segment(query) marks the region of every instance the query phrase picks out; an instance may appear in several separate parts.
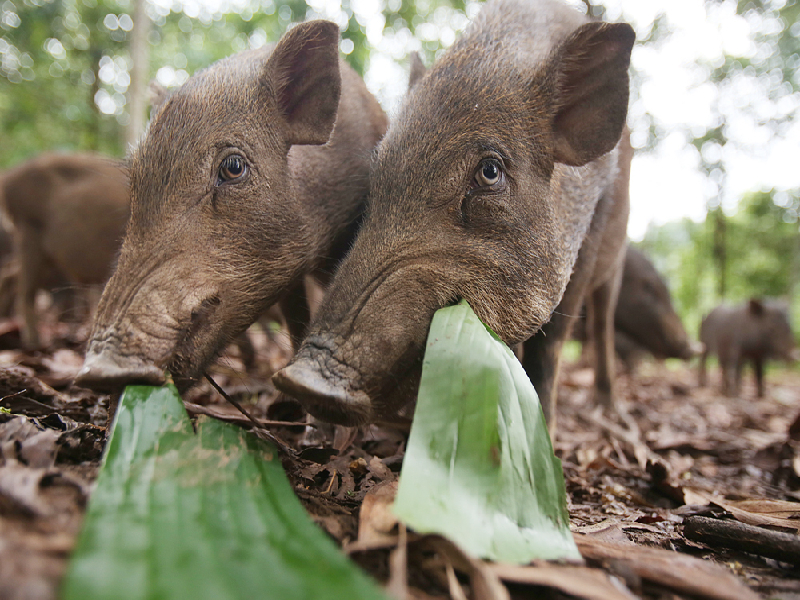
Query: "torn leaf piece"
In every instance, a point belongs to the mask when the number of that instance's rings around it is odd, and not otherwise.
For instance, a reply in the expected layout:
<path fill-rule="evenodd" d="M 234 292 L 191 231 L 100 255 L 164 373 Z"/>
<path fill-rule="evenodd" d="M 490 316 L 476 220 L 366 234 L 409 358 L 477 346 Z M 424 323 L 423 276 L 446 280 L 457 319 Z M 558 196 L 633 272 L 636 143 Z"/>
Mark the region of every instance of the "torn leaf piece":
<path fill-rule="evenodd" d="M 63 600 L 137 600 L 167 598 L 171 600 L 304 599 L 384 599 L 376 586 L 341 554 L 328 537 L 314 525 L 291 489 L 275 450 L 248 433 L 232 425 L 200 417 L 195 434 L 175 388 L 128 387 L 121 400 L 101 471 L 87 513 L 85 523 L 62 590 Z"/>
<path fill-rule="evenodd" d="M 534 559 L 581 558 L 570 533 L 562 466 L 554 454 L 537 394 L 518 360 L 507 346 L 479 320 L 467 303 L 462 304 L 438 310 L 431 324 L 425 356 L 419 394 L 394 509 L 396 516 L 417 532 L 442 534 L 474 556 L 524 565 Z"/>

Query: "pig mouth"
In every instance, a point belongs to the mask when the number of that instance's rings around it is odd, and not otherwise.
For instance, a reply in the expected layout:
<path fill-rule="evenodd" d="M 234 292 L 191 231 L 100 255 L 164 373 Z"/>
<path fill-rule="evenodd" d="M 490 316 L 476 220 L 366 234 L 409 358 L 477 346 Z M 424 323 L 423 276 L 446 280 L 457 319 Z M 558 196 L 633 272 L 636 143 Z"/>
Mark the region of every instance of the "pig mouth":
<path fill-rule="evenodd" d="M 165 381 L 164 372 L 158 367 L 140 362 L 133 357 L 115 356 L 101 352 L 88 352 L 84 364 L 75 379 L 75 384 L 83 387 L 87 387 L 101 392 L 110 393 L 121 391 L 127 385 L 163 385 Z"/>
<path fill-rule="evenodd" d="M 205 368 L 214 358 L 223 344 L 217 344 L 217 336 L 212 318 L 221 304 L 220 298 L 215 295 L 203 300 L 197 308 L 192 311 L 188 324 L 181 333 L 170 357 L 166 360 L 167 368 L 179 390 L 185 391 L 197 382 Z"/>
<path fill-rule="evenodd" d="M 366 391 L 358 388 L 354 383 L 362 380 L 359 371 L 333 356 L 335 345 L 327 339 L 316 336 L 309 336 L 304 342 L 296 357 L 286 366 L 273 376 L 273 382 L 278 389 L 297 399 L 310 414 L 325 421 L 350 426 L 356 426 L 369 422 L 372 414 L 372 399 Z"/>
<path fill-rule="evenodd" d="M 362 342 L 354 342 L 352 323 L 348 335 L 350 351 L 342 351 L 336 337 L 328 333 L 312 333 L 304 341 L 299 351 L 288 365 L 273 375 L 273 383 L 281 391 L 297 399 L 310 414 L 321 420 L 347 426 L 357 426 L 375 422 L 395 422 L 406 419 L 399 414 L 407 405 L 413 405 L 418 391 L 428 330 L 434 313 L 441 307 L 457 304 L 461 299 L 456 294 L 440 305 L 427 307 L 427 314 L 418 321 L 425 324 L 425 335 L 420 339 L 409 338 L 402 349 L 394 348 L 388 353 L 393 356 L 390 363 L 381 365 L 375 358 L 385 346 L 364 347 Z M 359 313 L 366 301 L 362 301 L 355 312 Z"/>
<path fill-rule="evenodd" d="M 409 348 L 380 381 L 375 383 L 369 382 L 358 369 L 335 357 L 333 350 L 335 346 L 331 341 L 314 336 L 306 339 L 301 349 L 291 363 L 273 375 L 273 383 L 281 391 L 297 399 L 310 414 L 324 421 L 347 426 L 358 426 L 377 421 L 395 422 L 399 411 L 416 396 L 422 364 L 423 354 L 420 349 Z"/>

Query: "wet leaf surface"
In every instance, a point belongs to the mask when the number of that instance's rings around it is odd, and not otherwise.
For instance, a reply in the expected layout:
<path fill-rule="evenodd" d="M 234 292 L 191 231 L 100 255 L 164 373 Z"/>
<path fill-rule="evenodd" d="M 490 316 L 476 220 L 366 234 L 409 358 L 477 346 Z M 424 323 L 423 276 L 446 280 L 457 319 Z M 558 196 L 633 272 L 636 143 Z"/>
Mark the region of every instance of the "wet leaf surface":
<path fill-rule="evenodd" d="M 292 598 L 379 599 L 383 596 L 360 572 L 350 565 L 332 543 L 311 523 L 292 491 L 279 462 L 276 449 L 239 428 L 204 417 L 192 424 L 175 389 L 137 386 L 127 388 L 120 401 L 103 464 L 63 589 L 63 600 L 171 598 L 175 599 L 258 598 L 288 600 Z"/>
<path fill-rule="evenodd" d="M 437 311 L 432 322 L 425 353 L 420 389 L 394 511 L 404 523 L 421 532 L 442 534 L 476 557 L 520 564 L 536 559 L 579 559 L 569 528 L 561 463 L 555 457 L 536 391 L 512 351 L 483 325 L 466 302 Z"/>

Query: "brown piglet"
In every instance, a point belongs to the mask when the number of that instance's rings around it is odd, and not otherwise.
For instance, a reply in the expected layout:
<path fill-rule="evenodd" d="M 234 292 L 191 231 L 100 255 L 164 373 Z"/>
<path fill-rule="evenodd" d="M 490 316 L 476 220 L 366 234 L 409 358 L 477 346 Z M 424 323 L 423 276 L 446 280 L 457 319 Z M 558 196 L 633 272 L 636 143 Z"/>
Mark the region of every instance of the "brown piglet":
<path fill-rule="evenodd" d="M 360 78 L 338 56 L 338 26 L 325 20 L 298 24 L 272 46 L 233 55 L 194 75 L 155 110 L 148 131 L 129 159 L 131 179 L 131 217 L 116 270 L 102 294 L 79 383 L 97 388 L 115 388 L 132 383 L 161 384 L 167 369 L 181 388 L 192 384 L 224 345 L 236 337 L 278 300 L 295 342 L 301 337 L 309 317 L 303 282 L 305 274 L 315 274 L 324 281 L 348 247 L 359 223 L 368 191 L 370 155 L 388 125 L 385 115 Z"/>
<path fill-rule="evenodd" d="M 646 255 L 632 246 L 628 246 L 625 261 L 619 299 L 615 313 L 615 331 L 623 336 L 626 348 L 636 347 L 648 352 L 658 359 L 675 358 L 687 360 L 697 355 L 702 348 L 701 344 L 690 339 L 679 316 L 675 310 L 666 281 Z M 625 360 L 626 356 L 617 342 L 617 354 Z"/>
<path fill-rule="evenodd" d="M 767 298 L 753 298 L 739 305 L 720 304 L 702 319 L 699 337 L 704 347 L 699 361 L 698 374 L 699 385 L 704 386 L 707 380 L 706 363 L 709 355 L 716 356 L 719 363 L 721 378 L 721 391 L 727 396 L 735 397 L 741 395 L 744 365 L 752 362 L 757 397 L 762 398 L 765 394 L 765 365 L 768 360 L 796 361 L 799 357 L 790 320 L 788 303 L 782 300 Z"/>
<path fill-rule="evenodd" d="M 432 316 L 442 307 L 466 298 L 479 317 L 509 345 L 525 341 L 523 361 L 552 422 L 561 347 L 584 300 L 589 294 L 605 319 L 605 361 L 612 361 L 613 310 L 624 256 L 630 151 L 625 128 L 629 91 L 629 58 L 635 35 L 630 25 L 592 22 L 572 8 L 546 0 L 493 0 L 487 3 L 470 27 L 413 86 L 380 145 L 372 165 L 368 212 L 353 248 L 340 267 L 303 344 L 290 364 L 273 377 L 279 389 L 298 398 L 315 417 L 346 424 L 393 419 L 416 396 L 424 347 Z M 597 394 L 607 403 L 613 399 L 613 372 L 606 367 Z"/>
<path fill-rule="evenodd" d="M 123 164 L 112 159 L 90 154 L 67 154 L 47 153 L 20 164 L 0 175 L 0 201 L 13 226 L 14 252 L 18 266 L 16 273 L 16 313 L 22 317 L 22 342 L 31 349 L 40 345 L 34 299 L 38 290 L 103 285 L 110 277 L 129 215 L 128 176 Z"/>

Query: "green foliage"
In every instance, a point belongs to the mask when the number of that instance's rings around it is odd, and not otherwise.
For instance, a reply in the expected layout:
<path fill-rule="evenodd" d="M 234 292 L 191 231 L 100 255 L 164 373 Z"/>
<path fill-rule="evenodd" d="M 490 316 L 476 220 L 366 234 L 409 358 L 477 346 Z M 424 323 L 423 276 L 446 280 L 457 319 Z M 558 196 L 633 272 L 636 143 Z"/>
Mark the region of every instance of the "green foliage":
<path fill-rule="evenodd" d="M 739 210 L 735 216 L 729 220 L 729 239 L 728 250 L 730 275 L 735 275 L 732 279 L 730 294 L 732 298 L 745 298 L 755 294 L 774 296 L 789 296 L 797 279 L 797 254 L 800 241 L 796 216 L 773 202 L 773 193 L 758 192 L 749 194 L 742 199 Z"/>
<path fill-rule="evenodd" d="M 768 20 L 768 26 L 760 28 L 755 37 L 758 44 L 768 44 L 773 52 L 752 65 L 761 73 L 774 73 L 776 69 L 781 75 L 782 83 L 787 83 L 794 92 L 800 90 L 800 69 L 798 69 L 798 55 L 800 55 L 800 39 L 796 26 L 800 19 L 800 3 L 795 0 L 737 0 L 737 13 L 744 16 Z M 775 86 L 775 92 L 779 95 L 787 94 L 787 89 L 780 90 L 780 86 Z"/>
<path fill-rule="evenodd" d="M 123 30 L 112 31 L 102 25 L 106 14 L 121 12 L 117 3 L 68 0 L 6 0 L 2 6 L 3 16 L 0 27 L 0 134 L 6 143 L 0 145 L 0 166 L 11 164 L 40 150 L 55 148 L 83 148 L 119 155 L 121 124 L 115 117 L 102 115 L 95 101 L 98 92 L 113 98 L 118 92 L 111 81 L 107 84 L 99 80 L 100 64 L 111 64 L 103 75 L 111 76 L 116 57 L 118 66 L 125 58 L 126 36 Z"/>
<path fill-rule="evenodd" d="M 92 150 L 115 156 L 125 155 L 124 130 L 129 121 L 126 96 L 129 84 L 132 0 L 5 0 L 0 6 L 0 135 L 5 142 L 0 148 L 0 170 L 44 150 Z M 212 12 L 203 5 L 174 3 L 171 8 L 153 4 L 147 6 L 153 24 L 149 38 L 151 45 L 148 77 L 170 88 L 182 84 L 191 73 L 233 53 L 275 41 L 291 24 L 312 18 L 332 18 L 339 23 L 347 59 L 361 75 L 368 69 L 372 48 L 367 39 L 365 20 L 354 9 L 350 0 L 343 0 L 340 9 L 318 15 L 304 0 L 249 0 L 239 12 Z M 465 11 L 465 0 L 422 1 L 389 0 L 381 7 L 388 35 L 407 33 L 411 38 L 420 26 L 430 22 L 439 25 Z M 422 52 L 429 64 L 443 43 L 434 37 L 423 42 Z"/>

